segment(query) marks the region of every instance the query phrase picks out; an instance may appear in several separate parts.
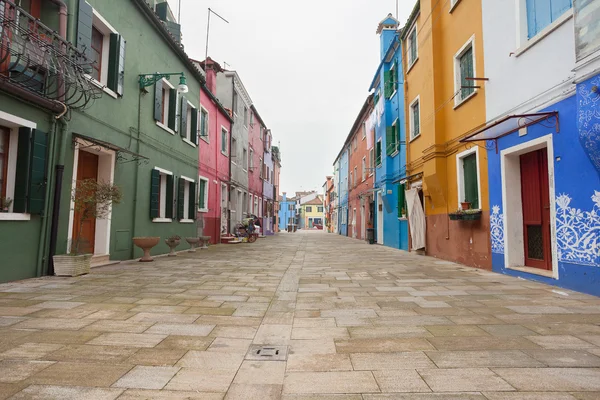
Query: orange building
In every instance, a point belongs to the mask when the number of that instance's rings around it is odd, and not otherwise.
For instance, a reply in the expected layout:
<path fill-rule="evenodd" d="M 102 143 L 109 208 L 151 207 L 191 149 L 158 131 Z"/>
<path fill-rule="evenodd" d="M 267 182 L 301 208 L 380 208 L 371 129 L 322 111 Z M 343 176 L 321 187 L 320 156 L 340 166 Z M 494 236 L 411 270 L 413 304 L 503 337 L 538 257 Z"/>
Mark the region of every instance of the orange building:
<path fill-rule="evenodd" d="M 407 160 L 407 189 L 417 189 L 421 203 L 419 213 L 426 216 L 411 221 L 411 236 L 425 227 L 425 251 L 429 255 L 481 268 L 491 269 L 491 247 L 489 233 L 489 210 L 486 149 L 473 144 L 466 144 L 458 142 L 470 131 L 486 123 L 484 69 L 481 0 L 451 0 L 444 2 L 433 0 L 419 0 L 416 5 L 402 33 L 404 59 Z M 458 212 L 459 207 L 470 208 L 468 212 Z"/>

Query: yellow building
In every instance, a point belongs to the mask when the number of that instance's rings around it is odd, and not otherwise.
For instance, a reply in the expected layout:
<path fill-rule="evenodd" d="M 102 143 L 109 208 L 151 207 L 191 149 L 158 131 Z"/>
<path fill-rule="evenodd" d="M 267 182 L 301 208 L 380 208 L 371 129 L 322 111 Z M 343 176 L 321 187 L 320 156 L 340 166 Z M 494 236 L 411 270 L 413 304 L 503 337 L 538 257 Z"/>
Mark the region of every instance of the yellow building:
<path fill-rule="evenodd" d="M 318 196 L 314 199 L 309 201 L 301 206 L 301 215 L 303 219 L 304 223 L 303 228 L 307 229 L 311 229 L 316 225 L 323 225 L 324 219 L 324 206 L 323 197 Z"/>
<path fill-rule="evenodd" d="M 486 150 L 474 144 L 464 144 L 459 141 L 471 130 L 485 124 L 485 91 L 482 24 L 481 0 L 451 0 L 444 2 L 433 0 L 419 0 L 402 32 L 404 60 L 407 157 L 407 188 L 417 188 L 425 215 L 426 231 L 426 254 L 476 267 L 491 269 L 489 227 L 489 211 Z M 482 212 L 472 211 L 467 214 L 457 213 L 460 204 Z"/>

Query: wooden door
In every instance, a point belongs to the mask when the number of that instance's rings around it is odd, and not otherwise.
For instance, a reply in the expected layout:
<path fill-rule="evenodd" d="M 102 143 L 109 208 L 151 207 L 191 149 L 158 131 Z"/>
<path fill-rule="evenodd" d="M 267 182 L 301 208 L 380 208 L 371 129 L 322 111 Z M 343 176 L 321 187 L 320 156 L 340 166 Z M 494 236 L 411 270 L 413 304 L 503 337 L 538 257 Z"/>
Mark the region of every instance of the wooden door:
<path fill-rule="evenodd" d="M 520 155 L 522 203 L 524 242 L 525 265 L 531 267 L 547 270 L 552 270 L 550 230 L 550 211 L 548 169 L 547 148 Z"/>
<path fill-rule="evenodd" d="M 79 153 L 77 173 L 77 181 L 88 179 L 97 180 L 98 172 L 98 156 L 94 154 L 84 151 L 80 151 Z M 95 241 L 96 219 L 86 219 L 82 225 L 81 230 L 80 253 L 94 254 L 95 246 Z M 73 222 L 73 244 L 75 243 L 79 234 L 81 217 L 77 211 L 75 210 Z M 71 251 L 75 251 L 74 247 Z"/>

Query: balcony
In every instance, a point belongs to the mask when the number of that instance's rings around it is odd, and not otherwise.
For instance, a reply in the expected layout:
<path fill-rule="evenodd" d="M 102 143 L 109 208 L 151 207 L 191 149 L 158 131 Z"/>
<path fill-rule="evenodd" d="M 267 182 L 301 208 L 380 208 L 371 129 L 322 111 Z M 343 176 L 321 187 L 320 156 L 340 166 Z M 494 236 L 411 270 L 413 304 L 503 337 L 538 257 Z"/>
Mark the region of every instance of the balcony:
<path fill-rule="evenodd" d="M 71 44 L 59 36 L 59 34 L 9 0 L 0 0 L 0 89 L 11 92 L 21 97 L 36 98 L 54 106 L 63 104 L 71 109 L 83 109 L 89 106 L 102 95 L 102 91 L 92 83 L 86 73 L 91 67 L 91 62 Z"/>

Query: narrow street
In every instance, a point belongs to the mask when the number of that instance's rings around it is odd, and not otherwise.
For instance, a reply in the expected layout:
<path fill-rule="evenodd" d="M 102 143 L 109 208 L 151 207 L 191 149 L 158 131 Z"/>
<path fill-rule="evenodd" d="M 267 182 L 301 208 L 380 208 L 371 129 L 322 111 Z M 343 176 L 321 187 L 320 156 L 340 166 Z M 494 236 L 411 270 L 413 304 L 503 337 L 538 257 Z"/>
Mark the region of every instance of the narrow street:
<path fill-rule="evenodd" d="M 92 270 L 92 274 L 75 278 L 44 277 L 0 285 L 0 399 L 294 399 L 377 400 L 381 399 L 496 400 L 588 400 L 600 398 L 600 298 L 375 245 L 319 231 L 282 233 L 251 244 L 214 246 L 196 253 L 180 253 L 177 258 L 160 257 L 153 263 L 129 262 Z M 253 345 L 268 345 L 259 354 L 247 352 Z"/>

